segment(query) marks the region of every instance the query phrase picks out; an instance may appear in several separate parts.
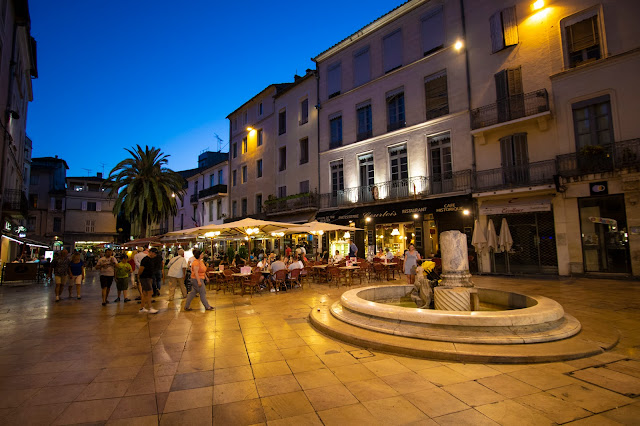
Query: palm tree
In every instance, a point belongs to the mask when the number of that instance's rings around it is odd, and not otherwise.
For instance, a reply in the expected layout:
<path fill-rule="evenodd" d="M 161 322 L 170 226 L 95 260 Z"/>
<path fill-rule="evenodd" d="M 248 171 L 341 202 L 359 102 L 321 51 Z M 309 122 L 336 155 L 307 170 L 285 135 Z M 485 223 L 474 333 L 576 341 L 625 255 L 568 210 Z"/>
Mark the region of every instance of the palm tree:
<path fill-rule="evenodd" d="M 109 191 L 109 196 L 116 199 L 113 209 L 114 215 L 122 214 L 132 222 L 140 225 L 141 237 L 146 237 L 148 224 L 161 222 L 177 214 L 177 207 L 176 196 L 182 199 L 184 179 L 177 173 L 166 167 L 169 155 L 162 153 L 159 148 L 145 146 L 144 150 L 138 144 L 135 149 L 125 149 L 132 156 L 117 164 L 111 171 L 104 185 Z"/>

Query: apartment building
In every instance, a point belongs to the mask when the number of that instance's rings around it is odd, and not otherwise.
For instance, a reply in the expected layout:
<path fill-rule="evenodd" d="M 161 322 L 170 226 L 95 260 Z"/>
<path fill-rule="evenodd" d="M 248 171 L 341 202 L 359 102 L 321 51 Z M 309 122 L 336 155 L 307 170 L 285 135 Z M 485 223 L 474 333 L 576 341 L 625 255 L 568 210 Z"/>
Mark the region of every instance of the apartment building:
<path fill-rule="evenodd" d="M 0 219 L 2 223 L 2 235 L 0 247 L 0 263 L 15 258 L 21 240 L 19 236 L 25 229 L 28 206 L 26 193 L 29 183 L 29 166 L 31 154 L 31 142 L 26 135 L 26 126 L 28 103 L 33 101 L 32 78 L 37 78 L 36 43 L 30 33 L 31 25 L 28 0 L 0 0 L 0 104 L 2 108 L 0 115 L 0 125 L 2 132 L 0 151 L 0 196 L 2 200 L 0 204 Z"/>
<path fill-rule="evenodd" d="M 561 275 L 595 272 L 640 275 L 640 211 L 637 205 L 640 187 L 637 167 L 640 156 L 640 124 L 634 117 L 640 90 L 633 80 L 640 69 L 640 31 L 634 19 L 640 15 L 640 4 L 633 1 L 599 1 L 575 0 L 562 2 L 488 1 L 468 3 L 467 41 L 471 73 L 471 126 L 477 161 L 473 197 L 477 202 L 480 221 L 491 219 L 499 231 L 503 219 L 507 220 L 514 243 L 510 253 L 496 253 L 493 268 L 487 256 L 482 261 L 484 271 L 520 273 L 557 273 Z"/>
<path fill-rule="evenodd" d="M 468 78 L 466 71 L 463 24 L 459 1 L 408 1 L 315 57 L 319 76 L 319 111 L 320 144 L 319 161 L 321 201 L 317 219 L 342 224 L 351 223 L 366 230 L 354 234 L 361 253 L 378 251 L 388 248 L 401 254 L 411 242 L 427 255 L 438 252 L 438 234 L 452 228 L 471 234 L 472 224 L 471 179 L 473 162 L 472 141 L 469 132 Z"/>

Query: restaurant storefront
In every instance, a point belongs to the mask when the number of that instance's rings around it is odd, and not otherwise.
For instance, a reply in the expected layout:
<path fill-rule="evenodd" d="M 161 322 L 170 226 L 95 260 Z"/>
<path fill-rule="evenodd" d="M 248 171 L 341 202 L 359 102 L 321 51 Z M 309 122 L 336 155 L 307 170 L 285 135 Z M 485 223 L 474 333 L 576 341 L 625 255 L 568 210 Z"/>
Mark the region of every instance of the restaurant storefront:
<path fill-rule="evenodd" d="M 394 254 L 402 255 L 412 242 L 423 256 L 430 257 L 439 251 L 439 233 L 450 230 L 458 230 L 467 234 L 470 245 L 473 223 L 473 202 L 470 196 L 453 197 L 410 201 L 402 203 L 384 204 L 319 212 L 316 217 L 318 221 L 361 228 L 365 231 L 348 232 L 350 236 L 359 248 L 358 256 L 373 255 L 389 248 Z M 343 254 L 347 243 L 344 231 L 325 233 L 322 247 L 329 247 L 333 250 L 338 249 Z"/>

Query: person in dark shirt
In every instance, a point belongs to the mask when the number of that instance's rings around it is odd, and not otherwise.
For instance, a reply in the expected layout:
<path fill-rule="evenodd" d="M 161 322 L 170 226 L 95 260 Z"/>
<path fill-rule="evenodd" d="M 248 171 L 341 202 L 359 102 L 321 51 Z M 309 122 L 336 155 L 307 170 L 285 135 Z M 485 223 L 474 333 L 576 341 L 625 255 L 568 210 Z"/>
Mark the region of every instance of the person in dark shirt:
<path fill-rule="evenodd" d="M 140 313 L 150 313 L 154 314 L 158 312 L 158 310 L 151 308 L 151 301 L 153 289 L 153 280 L 155 268 L 155 263 L 154 258 L 159 257 L 157 248 L 151 248 L 148 255 L 143 258 L 140 263 L 140 267 L 138 273 L 142 291 Z"/>
<path fill-rule="evenodd" d="M 159 291 L 162 285 L 164 278 L 164 271 L 162 255 L 159 252 L 153 260 L 154 262 L 153 289 L 152 297 L 161 296 Z"/>

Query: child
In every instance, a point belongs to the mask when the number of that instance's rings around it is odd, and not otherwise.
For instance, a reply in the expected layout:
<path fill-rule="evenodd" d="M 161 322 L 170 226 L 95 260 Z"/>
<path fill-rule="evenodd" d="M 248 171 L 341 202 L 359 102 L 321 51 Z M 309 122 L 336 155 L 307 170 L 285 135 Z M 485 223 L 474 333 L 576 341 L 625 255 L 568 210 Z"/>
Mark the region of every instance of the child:
<path fill-rule="evenodd" d="M 115 304 L 120 301 L 121 292 L 124 294 L 124 302 L 131 301 L 127 297 L 127 292 L 130 280 L 130 275 L 132 272 L 132 268 L 130 264 L 126 255 L 122 255 L 119 261 L 115 267 L 115 277 L 118 296 L 114 301 Z"/>

